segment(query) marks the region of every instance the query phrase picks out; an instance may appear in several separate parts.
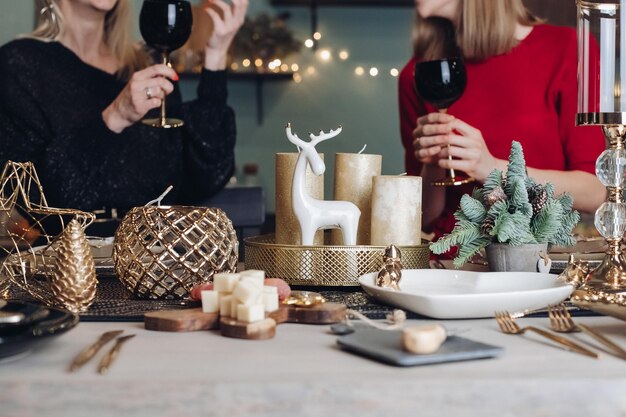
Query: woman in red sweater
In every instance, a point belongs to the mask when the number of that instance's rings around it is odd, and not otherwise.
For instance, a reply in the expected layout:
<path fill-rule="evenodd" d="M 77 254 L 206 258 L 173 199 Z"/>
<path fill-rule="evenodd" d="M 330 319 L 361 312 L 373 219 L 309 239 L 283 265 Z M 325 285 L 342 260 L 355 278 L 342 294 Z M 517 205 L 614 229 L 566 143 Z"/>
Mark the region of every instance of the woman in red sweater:
<path fill-rule="evenodd" d="M 461 196 L 482 183 L 493 169 L 505 170 L 512 140 L 519 141 L 523 147 L 529 175 L 539 182 L 552 182 L 556 188 L 556 193 L 569 192 L 573 196 L 575 209 L 587 212 L 593 212 L 605 199 L 605 189 L 595 177 L 595 160 L 605 148 L 603 135 L 599 127 L 575 127 L 577 101 L 577 42 L 575 29 L 545 25 L 523 7 L 522 0 L 416 0 L 417 18 L 414 36 L 415 57 L 403 68 L 399 80 L 399 99 L 401 130 L 407 173 L 423 177 L 423 224 L 426 231 L 435 233 L 436 238 L 452 230 L 455 222 L 453 215 L 459 204 Z M 418 96 L 414 88 L 413 71 L 415 60 L 432 60 L 461 54 L 466 62 L 467 87 L 462 97 L 448 108 L 448 114 L 442 114 Z M 431 182 L 444 176 L 447 168 L 463 171 L 477 182 L 457 187 L 434 187 Z"/>

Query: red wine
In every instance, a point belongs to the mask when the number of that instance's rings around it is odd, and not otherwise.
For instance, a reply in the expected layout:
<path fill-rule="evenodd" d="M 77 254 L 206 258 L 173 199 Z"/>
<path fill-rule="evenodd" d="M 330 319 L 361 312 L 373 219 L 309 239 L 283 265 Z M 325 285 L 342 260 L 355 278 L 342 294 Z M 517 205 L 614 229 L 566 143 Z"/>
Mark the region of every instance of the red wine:
<path fill-rule="evenodd" d="M 432 104 L 439 109 L 446 109 L 453 103 L 460 98 L 465 89 L 467 81 L 466 73 L 464 64 L 461 58 L 448 58 L 439 60 L 419 62 L 415 63 L 414 76 L 415 86 L 417 91 L 424 100 Z"/>
<path fill-rule="evenodd" d="M 180 0 L 144 0 L 140 14 L 140 31 L 147 44 L 162 53 L 168 53 L 179 48 L 186 42 L 190 35 L 192 24 L 192 14 L 190 5 L 188 1 Z"/>

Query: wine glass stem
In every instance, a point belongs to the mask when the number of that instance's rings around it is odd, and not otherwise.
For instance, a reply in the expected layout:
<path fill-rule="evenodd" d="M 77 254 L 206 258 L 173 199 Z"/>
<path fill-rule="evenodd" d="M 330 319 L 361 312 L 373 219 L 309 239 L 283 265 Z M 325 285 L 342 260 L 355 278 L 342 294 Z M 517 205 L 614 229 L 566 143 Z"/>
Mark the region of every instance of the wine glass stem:
<path fill-rule="evenodd" d="M 452 168 L 450 168 L 448 169 L 450 178 L 456 178 L 455 170 Z M 442 109 L 438 109 L 438 112 L 443 114 L 447 114 L 448 109 L 446 108 L 440 108 Z M 449 152 L 448 156 L 448 160 L 450 160 L 451 161 L 453 159 Z M 447 144 L 448 152 L 450 151 L 450 144 Z"/>
<path fill-rule="evenodd" d="M 161 104 L 160 118 L 160 122 L 162 128 L 166 125 L 166 97 L 164 93 Z M 169 55 L 167 52 L 163 52 L 162 55 L 162 64 L 168 66 L 169 62 Z"/>

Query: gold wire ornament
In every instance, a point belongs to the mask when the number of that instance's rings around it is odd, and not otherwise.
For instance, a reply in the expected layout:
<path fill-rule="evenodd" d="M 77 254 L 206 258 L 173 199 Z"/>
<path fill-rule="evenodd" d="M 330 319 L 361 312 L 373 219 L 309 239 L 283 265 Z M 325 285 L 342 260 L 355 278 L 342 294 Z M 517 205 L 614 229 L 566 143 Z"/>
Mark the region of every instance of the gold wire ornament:
<path fill-rule="evenodd" d="M 5 234 L 2 238 L 2 251 L 7 255 L 0 267 L 0 287 L 8 282 L 18 287 L 46 305 L 67 308 L 62 298 L 67 301 L 72 296 L 68 293 L 62 293 L 60 286 L 56 293 L 52 290 L 51 280 L 53 276 L 59 253 L 61 234 L 50 234 L 46 229 L 64 231 L 71 221 L 75 232 L 84 234 L 84 230 L 94 219 L 94 214 L 74 209 L 62 209 L 49 207 L 40 181 L 33 164 L 29 162 L 20 162 L 7 161 L 0 177 L 0 215 L 3 219 Z M 94 267 L 92 258 L 82 257 L 80 262 L 84 268 Z M 33 248 L 32 244 L 37 240 L 42 241 L 42 246 Z M 70 288 L 64 286 L 65 291 Z"/>
<path fill-rule="evenodd" d="M 116 232 L 114 241 L 113 258 L 116 274 L 134 297 L 144 299 L 179 299 L 186 298 L 195 284 L 211 281 L 214 274 L 221 272 L 235 272 L 238 260 L 238 240 L 231 221 L 222 210 L 215 208 L 176 206 L 148 206 L 136 207 L 127 213 Z"/>

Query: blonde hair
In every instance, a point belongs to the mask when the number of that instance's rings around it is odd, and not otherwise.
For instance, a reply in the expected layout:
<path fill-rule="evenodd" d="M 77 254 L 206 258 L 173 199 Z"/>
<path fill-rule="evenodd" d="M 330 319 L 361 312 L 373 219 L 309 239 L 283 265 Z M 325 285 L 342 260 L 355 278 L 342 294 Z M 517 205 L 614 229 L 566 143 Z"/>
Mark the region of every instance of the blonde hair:
<path fill-rule="evenodd" d="M 133 43 L 131 32 L 131 24 L 130 20 L 131 14 L 129 0 L 118 0 L 114 8 L 106 14 L 104 26 L 104 41 L 120 65 L 117 76 L 122 79 L 127 80 L 134 72 L 147 66 L 150 62 L 150 58 L 146 52 Z M 52 41 L 57 40 L 63 35 L 65 28 L 63 15 L 56 0 L 35 0 L 37 10 L 39 10 L 36 29 L 28 36 L 44 41 Z"/>
<path fill-rule="evenodd" d="M 462 0 L 462 9 L 459 21 L 456 28 L 453 22 L 446 19 L 433 17 L 424 19 L 417 15 L 413 35 L 415 56 L 421 59 L 430 60 L 443 58 L 444 56 L 461 55 L 466 59 L 481 60 L 510 51 L 519 42 L 515 37 L 516 25 L 532 26 L 543 22 L 526 8 L 520 0 Z"/>

